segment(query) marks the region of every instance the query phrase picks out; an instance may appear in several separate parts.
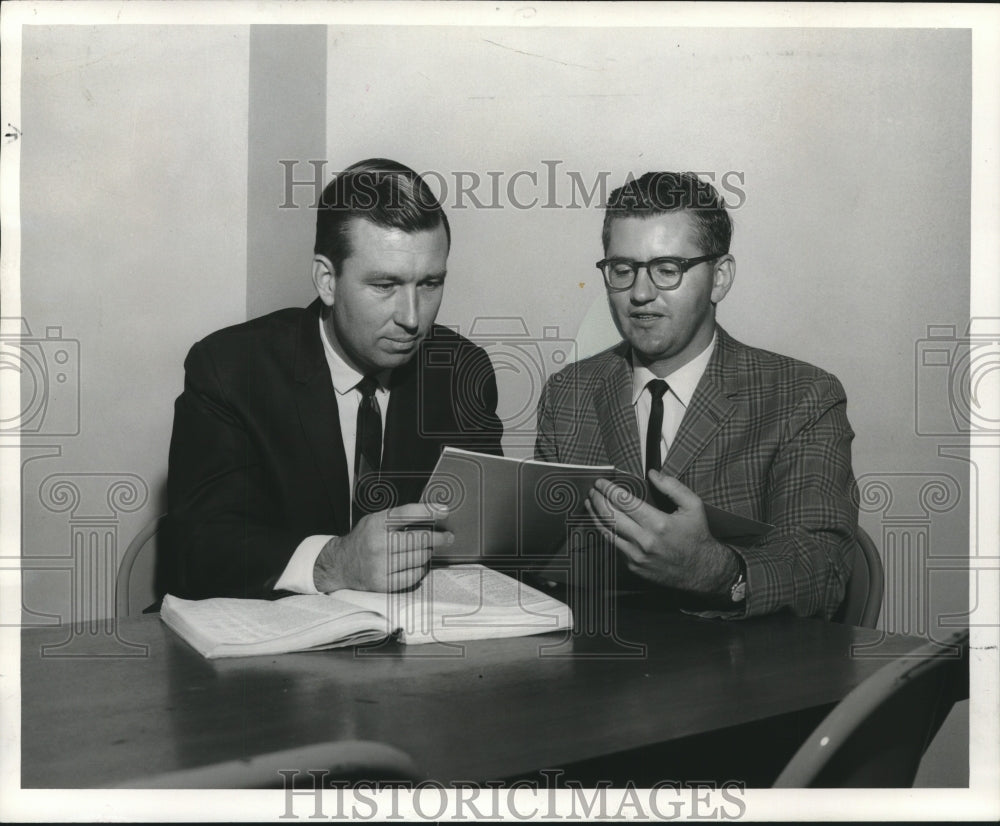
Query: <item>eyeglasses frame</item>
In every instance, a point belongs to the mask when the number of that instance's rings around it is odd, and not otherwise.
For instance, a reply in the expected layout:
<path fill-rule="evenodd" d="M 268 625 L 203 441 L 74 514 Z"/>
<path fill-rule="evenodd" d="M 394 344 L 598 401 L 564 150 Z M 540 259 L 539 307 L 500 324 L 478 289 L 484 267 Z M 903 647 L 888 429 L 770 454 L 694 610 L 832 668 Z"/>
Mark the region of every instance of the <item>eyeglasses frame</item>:
<path fill-rule="evenodd" d="M 659 290 L 673 290 L 679 288 L 687 271 L 699 264 L 722 257 L 726 253 L 717 253 L 691 258 L 686 258 L 671 256 L 659 256 L 644 262 L 621 258 L 607 258 L 597 262 L 595 266 L 602 272 L 606 287 L 610 292 L 624 292 L 633 288 L 640 269 L 645 268 L 652 284 Z M 651 274 L 651 266 L 661 262 L 671 262 L 680 268 L 680 274 L 677 283 L 669 287 L 663 287 L 656 283 Z M 610 283 L 608 266 L 614 263 L 628 263 L 633 270 L 632 281 L 626 286 L 614 286 Z"/>

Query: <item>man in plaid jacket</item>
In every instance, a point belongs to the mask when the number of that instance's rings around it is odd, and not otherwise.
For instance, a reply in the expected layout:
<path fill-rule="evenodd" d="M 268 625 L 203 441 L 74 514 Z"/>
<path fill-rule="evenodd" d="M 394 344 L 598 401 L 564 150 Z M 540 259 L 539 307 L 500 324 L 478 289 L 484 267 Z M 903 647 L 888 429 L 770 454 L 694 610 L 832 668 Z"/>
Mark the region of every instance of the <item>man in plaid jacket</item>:
<path fill-rule="evenodd" d="M 549 380 L 539 402 L 536 459 L 573 464 L 609 464 L 637 476 L 645 475 L 662 499 L 657 507 L 602 479 L 591 491 L 585 506 L 621 556 L 630 577 L 677 595 L 705 615 L 737 618 L 789 610 L 798 615 L 832 617 L 843 598 L 856 552 L 857 513 L 850 450 L 853 433 L 847 418 L 845 392 L 836 377 L 804 362 L 740 344 L 715 323 L 715 305 L 725 297 L 733 282 L 736 263 L 728 251 L 733 224 L 716 189 L 691 173 L 648 173 L 613 192 L 604 220 L 602 269 L 615 322 L 624 340 L 621 344 L 566 368 Z M 702 502 L 775 526 L 751 548 L 735 547 L 713 539 L 708 530 Z"/>

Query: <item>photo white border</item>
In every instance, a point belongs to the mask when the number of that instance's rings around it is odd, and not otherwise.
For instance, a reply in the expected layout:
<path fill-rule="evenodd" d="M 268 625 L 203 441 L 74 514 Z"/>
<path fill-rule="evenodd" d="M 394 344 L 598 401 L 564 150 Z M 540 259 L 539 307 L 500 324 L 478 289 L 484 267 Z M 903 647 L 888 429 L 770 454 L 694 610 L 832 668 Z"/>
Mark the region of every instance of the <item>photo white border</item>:
<path fill-rule="evenodd" d="M 20 123 L 21 26 L 44 24 L 282 24 L 606 27 L 643 26 L 696 27 L 965 28 L 972 29 L 973 83 L 971 300 L 970 315 L 1000 317 L 1000 193 L 996 183 L 1000 169 L 1000 7 L 987 5 L 916 4 L 558 3 L 386 2 L 382 3 L 302 2 L 133 2 L 5 2 L 1 10 L 3 126 Z M 970 767 L 970 789 L 855 790 L 850 792 L 747 790 L 747 820 L 879 820 L 1000 819 L 1000 715 L 998 709 L 997 653 L 1000 574 L 987 568 L 1000 558 L 995 546 L 977 549 L 983 565 L 977 621 L 989 623 L 972 628 Z M 0 704 L 0 820 L 145 820 L 259 820 L 271 811 L 275 819 L 285 810 L 282 792 L 176 792 L 20 790 L 19 629 L 5 623 L 18 621 L 20 598 L 7 587 L 0 597 Z M 19 144 L 4 138 L 0 164 L 0 211 L 4 241 L 0 255 L 0 280 L 5 316 L 19 316 Z M 19 525 L 20 477 L 16 450 L 0 450 L 0 554 L 16 558 L 20 545 Z M 969 514 L 992 510 L 1000 499 L 996 448 L 974 448 L 972 458 L 980 469 L 979 501 Z M 19 387 L 8 381 L 2 391 L 16 400 Z M 994 398 L 989 414 L 997 418 L 1000 400 Z M 520 810 L 531 811 L 532 803 L 526 800 Z M 970 524 L 970 539 L 976 536 L 976 524 Z M 970 598 L 975 584 L 970 574 Z"/>

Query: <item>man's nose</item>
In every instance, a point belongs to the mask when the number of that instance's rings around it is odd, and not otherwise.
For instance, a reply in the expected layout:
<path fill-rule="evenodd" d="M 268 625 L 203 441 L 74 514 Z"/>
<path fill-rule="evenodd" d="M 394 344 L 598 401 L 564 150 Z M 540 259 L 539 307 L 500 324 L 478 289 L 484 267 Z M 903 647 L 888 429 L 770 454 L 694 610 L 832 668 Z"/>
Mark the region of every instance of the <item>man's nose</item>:
<path fill-rule="evenodd" d="M 394 319 L 397 325 L 411 331 L 417 331 L 419 314 L 417 287 L 410 284 L 399 291 L 395 308 Z"/>
<path fill-rule="evenodd" d="M 645 304 L 655 299 L 658 293 L 657 287 L 653 284 L 647 267 L 643 266 L 638 268 L 630 293 L 631 302 L 635 304 Z"/>

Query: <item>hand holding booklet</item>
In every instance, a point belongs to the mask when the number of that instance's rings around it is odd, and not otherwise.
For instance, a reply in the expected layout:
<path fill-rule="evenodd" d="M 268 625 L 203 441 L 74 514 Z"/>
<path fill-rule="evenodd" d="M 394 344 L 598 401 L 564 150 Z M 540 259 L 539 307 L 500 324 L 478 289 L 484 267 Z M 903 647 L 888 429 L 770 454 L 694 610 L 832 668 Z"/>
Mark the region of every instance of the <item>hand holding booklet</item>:
<path fill-rule="evenodd" d="M 479 565 L 457 565 L 435 569 L 412 591 L 389 593 L 342 590 L 329 595 L 296 595 L 273 601 L 221 598 L 191 601 L 167 595 L 162 602 L 161 620 L 207 658 L 251 656 L 317 650 L 376 642 L 395 634 L 405 644 L 460 641 L 529 635 L 572 628 L 573 618 L 568 606 L 513 578 Z"/>
<path fill-rule="evenodd" d="M 567 538 L 567 519 L 573 517 L 588 523 L 582 504 L 598 479 L 603 478 L 619 484 L 639 499 L 669 512 L 674 505 L 643 480 L 609 466 L 572 465 L 487 455 L 446 446 L 424 490 L 421 501 L 447 506 L 450 514 L 440 524 L 455 534 L 455 544 L 436 552 L 434 556 L 457 560 L 502 560 L 511 557 L 545 559 Z M 703 503 L 709 530 L 716 539 L 733 545 L 750 546 L 773 526 Z"/>

